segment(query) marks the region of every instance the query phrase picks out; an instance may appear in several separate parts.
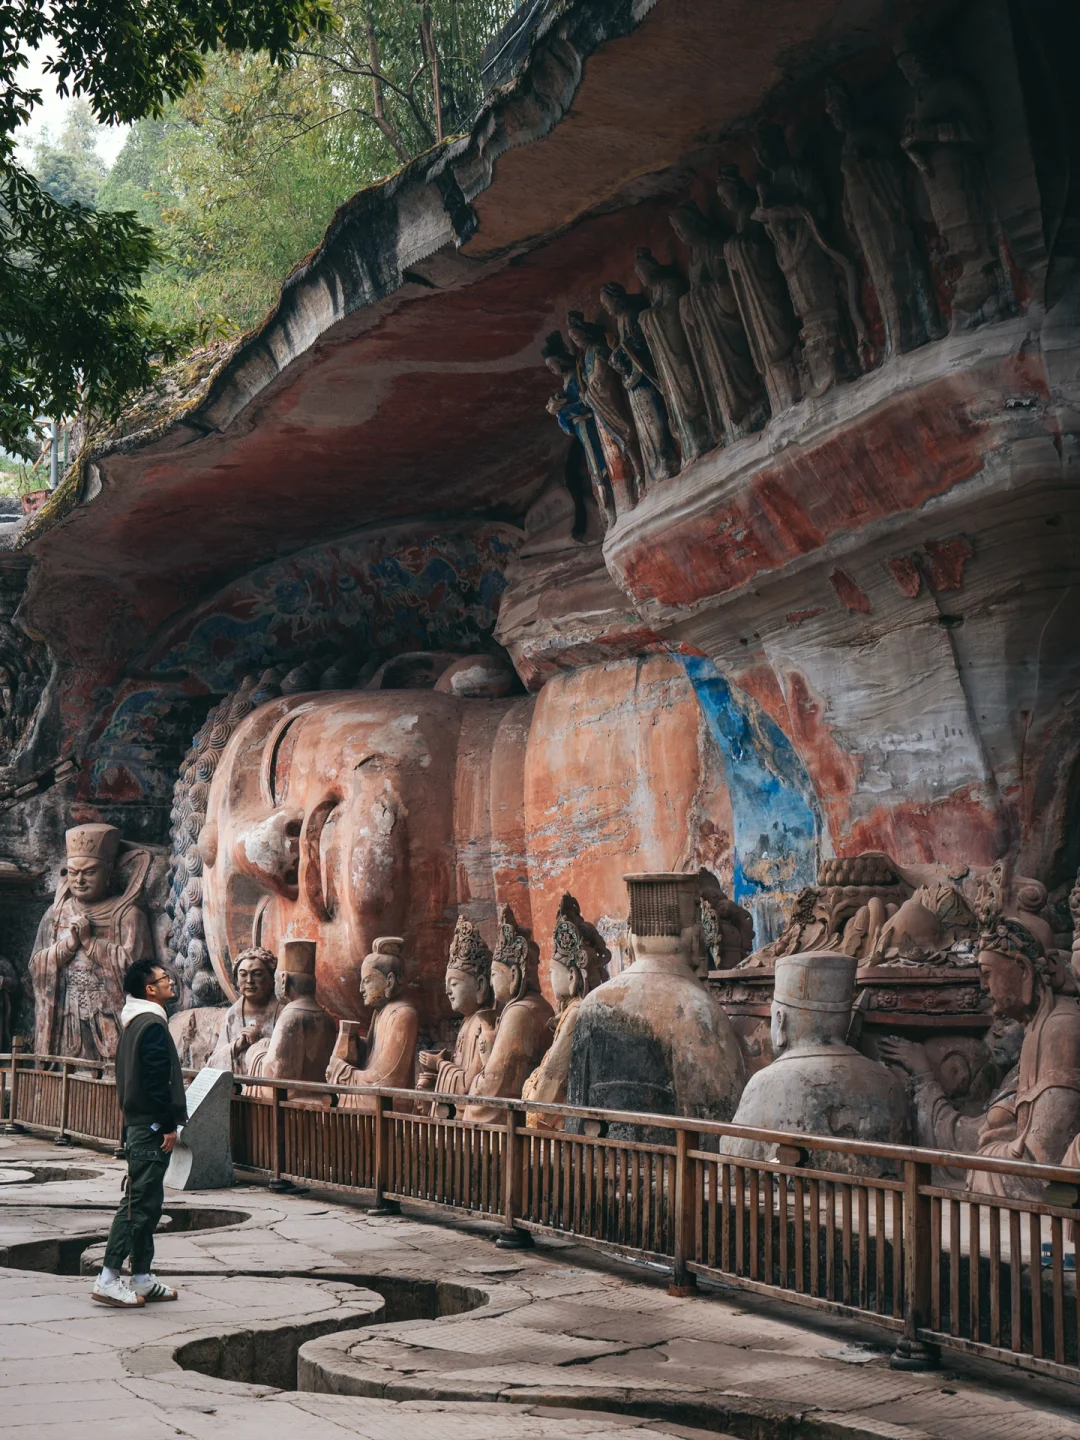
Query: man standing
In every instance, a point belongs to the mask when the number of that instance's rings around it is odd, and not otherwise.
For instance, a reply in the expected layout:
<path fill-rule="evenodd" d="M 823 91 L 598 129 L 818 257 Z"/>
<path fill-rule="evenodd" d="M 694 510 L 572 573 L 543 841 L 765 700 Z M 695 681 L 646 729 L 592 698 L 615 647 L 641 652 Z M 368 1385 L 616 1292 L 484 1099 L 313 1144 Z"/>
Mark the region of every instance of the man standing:
<path fill-rule="evenodd" d="M 92 1289 L 92 1300 L 118 1307 L 139 1307 L 147 1301 L 176 1300 L 177 1291 L 156 1279 L 152 1272 L 154 1231 L 162 1213 L 165 1170 L 177 1138 L 177 1126 L 186 1120 L 186 1104 L 180 1060 L 168 1030 L 165 1004 L 174 997 L 173 982 L 162 966 L 147 958 L 130 963 L 123 978 L 127 999 L 121 1014 L 122 1032 L 115 1060 L 117 1094 L 124 1120 L 124 1148 L 128 1164 L 126 1193 L 112 1222 L 102 1270 Z M 120 1278 L 121 1266 L 130 1255 L 132 1278 L 130 1286 Z"/>

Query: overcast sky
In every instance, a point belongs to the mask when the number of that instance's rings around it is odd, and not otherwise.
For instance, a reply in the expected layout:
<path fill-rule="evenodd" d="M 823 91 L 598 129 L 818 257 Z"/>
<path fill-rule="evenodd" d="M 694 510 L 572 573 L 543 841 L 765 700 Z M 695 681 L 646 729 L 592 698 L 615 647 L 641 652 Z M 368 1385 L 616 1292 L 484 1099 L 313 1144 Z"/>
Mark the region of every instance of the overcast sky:
<path fill-rule="evenodd" d="M 49 52 L 47 48 L 32 53 L 27 69 L 21 70 L 19 83 L 29 88 L 38 88 L 41 92 L 41 103 L 33 110 L 30 124 L 21 130 L 19 137 L 24 159 L 28 159 L 27 148 L 40 135 L 42 128 L 47 128 L 55 139 L 63 128 L 70 99 L 63 99 L 57 94 L 52 77 L 45 74 L 42 68 Z M 102 126 L 99 131 L 98 150 L 106 164 L 111 166 L 123 145 L 129 126 Z"/>

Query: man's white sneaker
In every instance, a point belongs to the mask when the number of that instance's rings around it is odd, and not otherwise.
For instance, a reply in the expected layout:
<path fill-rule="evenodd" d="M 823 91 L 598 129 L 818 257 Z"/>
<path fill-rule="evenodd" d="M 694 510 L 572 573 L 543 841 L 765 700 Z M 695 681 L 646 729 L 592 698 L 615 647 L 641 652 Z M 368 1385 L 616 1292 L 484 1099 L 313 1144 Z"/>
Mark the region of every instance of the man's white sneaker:
<path fill-rule="evenodd" d="M 178 1297 L 178 1291 L 162 1282 L 152 1273 L 146 1281 L 133 1281 L 130 1288 L 139 1297 L 147 1303 L 155 1301 L 175 1301 Z"/>
<path fill-rule="evenodd" d="M 120 1308 L 137 1308 L 143 1306 L 145 1302 L 144 1296 L 138 1294 L 121 1279 L 110 1282 L 104 1282 L 99 1275 L 92 1288 L 91 1299 L 100 1303 Z"/>

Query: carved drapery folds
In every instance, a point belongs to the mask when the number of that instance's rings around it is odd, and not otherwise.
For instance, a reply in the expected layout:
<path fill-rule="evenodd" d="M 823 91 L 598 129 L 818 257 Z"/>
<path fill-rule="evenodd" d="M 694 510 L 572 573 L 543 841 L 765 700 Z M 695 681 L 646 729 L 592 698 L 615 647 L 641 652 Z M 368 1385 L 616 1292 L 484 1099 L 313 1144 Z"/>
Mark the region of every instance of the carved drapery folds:
<path fill-rule="evenodd" d="M 790 132 L 776 119 L 760 124 L 752 136 L 755 163 L 743 172 L 720 153 L 718 167 L 700 176 L 694 194 L 715 175 L 715 197 L 704 209 L 686 197 L 669 213 L 676 247 L 636 246 L 634 268 L 640 294 L 613 280 L 601 289 L 602 312 L 589 323 L 579 311 L 568 312 L 567 326 L 576 354 L 568 355 L 557 333 L 544 349 L 544 360 L 563 385 L 548 407 L 566 433 L 582 442 L 602 513 L 609 525 L 648 492 L 717 447 L 748 439 L 794 406 L 811 406 L 867 370 L 953 332 L 997 320 L 1015 308 L 987 167 L 990 126 L 977 85 L 958 71 L 940 41 L 910 33 L 882 63 L 886 73 L 854 95 L 838 76 L 828 77 L 813 112 L 803 105 Z"/>

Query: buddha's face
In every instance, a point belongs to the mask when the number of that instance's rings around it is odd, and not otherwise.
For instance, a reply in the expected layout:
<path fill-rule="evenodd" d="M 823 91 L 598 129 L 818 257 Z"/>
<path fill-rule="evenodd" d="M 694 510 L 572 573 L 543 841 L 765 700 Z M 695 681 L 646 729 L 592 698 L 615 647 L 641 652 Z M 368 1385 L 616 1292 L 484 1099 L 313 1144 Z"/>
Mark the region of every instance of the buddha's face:
<path fill-rule="evenodd" d="M 266 1005 L 274 991 L 275 985 L 275 975 L 261 959 L 250 957 L 240 962 L 236 974 L 237 987 L 242 997 L 255 1005 Z"/>
<path fill-rule="evenodd" d="M 583 993 L 584 988 L 582 979 L 577 969 L 566 966 L 553 960 L 550 966 L 549 975 L 552 993 L 558 1007 L 564 1006 L 579 993 Z"/>
<path fill-rule="evenodd" d="M 452 1009 L 457 1014 L 467 1017 L 475 1013 L 480 1007 L 480 981 L 473 975 L 461 969 L 451 968 L 446 971 L 445 990 Z"/>
<path fill-rule="evenodd" d="M 203 906 L 209 949 L 223 987 L 232 992 L 229 958 L 255 945 L 277 952 L 286 938 L 317 942 L 316 991 L 321 1004 L 340 1018 L 361 1019 L 360 967 L 378 935 L 404 935 L 421 963 L 445 964 L 446 918 L 455 901 L 453 808 L 457 739 L 462 707 L 481 703 L 432 692 L 385 691 L 283 697 L 258 708 L 239 725 L 217 766 L 199 846 L 203 859 Z"/>
<path fill-rule="evenodd" d="M 112 867 L 100 858 L 81 856 L 74 856 L 67 861 L 67 878 L 72 897 L 82 903 L 94 903 L 104 899 L 107 894 Z"/>
<path fill-rule="evenodd" d="M 514 964 L 506 964 L 497 959 L 492 961 L 491 972 L 491 982 L 496 1005 L 500 1007 L 508 1003 L 515 995 L 520 985 L 521 975 L 519 967 Z"/>

